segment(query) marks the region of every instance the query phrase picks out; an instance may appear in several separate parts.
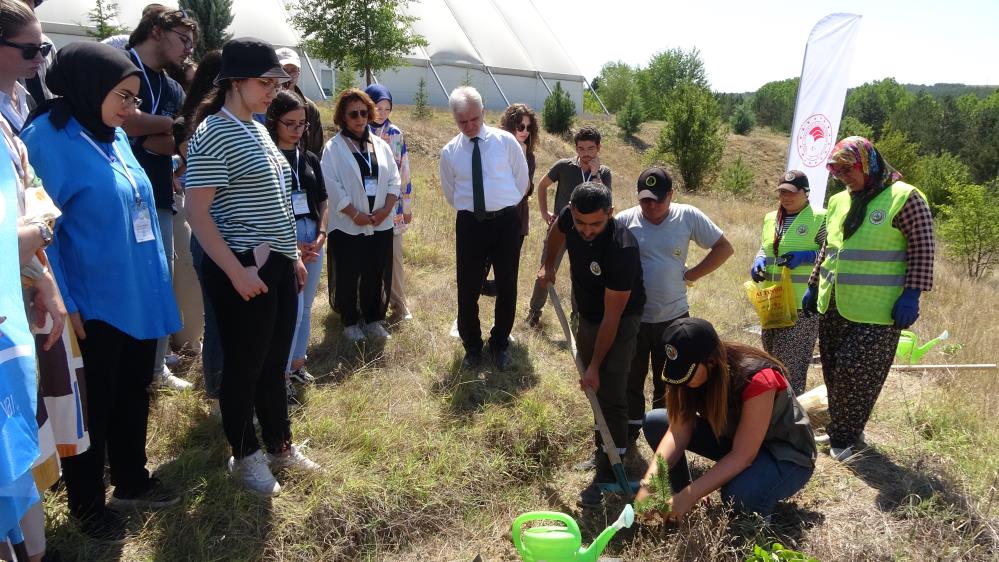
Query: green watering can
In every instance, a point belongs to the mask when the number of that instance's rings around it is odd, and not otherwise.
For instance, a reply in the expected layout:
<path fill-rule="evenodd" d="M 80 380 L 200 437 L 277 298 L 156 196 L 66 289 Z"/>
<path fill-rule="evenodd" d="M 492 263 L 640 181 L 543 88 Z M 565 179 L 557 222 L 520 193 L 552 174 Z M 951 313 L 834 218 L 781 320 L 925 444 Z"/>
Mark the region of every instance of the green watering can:
<path fill-rule="evenodd" d="M 630 527 L 634 521 L 634 511 L 630 503 L 624 509 L 618 519 L 601 533 L 589 548 L 582 548 L 582 538 L 578 525 L 572 517 L 558 512 L 533 512 L 524 514 L 516 518 L 512 526 L 512 540 L 524 562 L 596 562 L 598 558 L 616 532 L 622 528 Z M 556 521 L 565 524 L 556 526 L 538 526 L 521 531 L 524 523 L 537 520 Z"/>
<path fill-rule="evenodd" d="M 945 330 L 935 338 L 927 342 L 921 346 L 918 345 L 918 337 L 914 332 L 907 330 L 902 330 L 898 343 L 896 351 L 896 355 L 903 361 L 909 364 L 914 364 L 919 363 L 922 357 L 942 341 L 949 337 L 949 332 Z"/>

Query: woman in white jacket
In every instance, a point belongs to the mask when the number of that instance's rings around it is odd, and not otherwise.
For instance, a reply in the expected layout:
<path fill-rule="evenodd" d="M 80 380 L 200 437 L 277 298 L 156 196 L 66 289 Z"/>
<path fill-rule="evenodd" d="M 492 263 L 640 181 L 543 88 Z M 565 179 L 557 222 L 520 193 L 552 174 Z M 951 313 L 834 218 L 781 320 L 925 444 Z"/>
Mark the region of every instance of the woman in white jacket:
<path fill-rule="evenodd" d="M 384 340 L 390 337 L 384 326 L 386 307 L 384 292 L 391 287 L 394 207 L 400 193 L 400 175 L 389 144 L 369 133 L 368 122 L 374 115 L 374 105 L 369 96 L 359 89 L 351 88 L 342 92 L 336 101 L 334 121 L 341 131 L 325 145 L 321 165 L 331 210 L 329 224 L 328 255 L 332 256 L 334 277 L 328 283 L 335 287 L 334 302 L 343 322 L 345 338 L 358 344 L 367 337 Z"/>

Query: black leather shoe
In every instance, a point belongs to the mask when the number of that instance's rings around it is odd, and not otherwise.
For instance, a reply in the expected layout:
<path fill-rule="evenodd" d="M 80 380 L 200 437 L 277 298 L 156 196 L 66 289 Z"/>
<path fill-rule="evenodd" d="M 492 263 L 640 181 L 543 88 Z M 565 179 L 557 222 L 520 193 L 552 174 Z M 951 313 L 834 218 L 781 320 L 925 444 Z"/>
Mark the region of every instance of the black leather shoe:
<path fill-rule="evenodd" d="M 482 362 L 482 353 L 480 349 L 475 351 L 467 351 L 464 358 L 462 362 L 462 368 L 467 369 L 472 369 L 476 368 L 480 366 Z"/>
<path fill-rule="evenodd" d="M 507 350 L 501 350 L 499 351 L 494 351 L 492 354 L 494 363 L 496 367 L 499 371 L 503 371 L 507 370 L 510 364 L 510 359 Z"/>

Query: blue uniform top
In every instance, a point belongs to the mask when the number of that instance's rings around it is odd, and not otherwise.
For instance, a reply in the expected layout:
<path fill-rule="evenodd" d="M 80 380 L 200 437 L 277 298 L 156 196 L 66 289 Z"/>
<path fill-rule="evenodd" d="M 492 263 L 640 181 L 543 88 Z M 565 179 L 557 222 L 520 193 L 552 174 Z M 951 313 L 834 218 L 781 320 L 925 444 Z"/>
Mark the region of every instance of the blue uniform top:
<path fill-rule="evenodd" d="M 137 339 L 154 339 L 173 333 L 181 326 L 155 210 L 152 188 L 148 177 L 133 155 L 123 129 L 117 128 L 113 144 L 101 143 L 90 138 L 75 118 L 71 118 L 64 129 L 58 130 L 51 124 L 48 113 L 36 118 L 21 134 L 32 166 L 63 215 L 57 221 L 54 239 L 47 253 L 69 313 L 79 312 L 83 320 L 101 320 Z M 148 215 L 153 240 L 139 243 L 132 224 L 140 212 L 136 204 L 136 190 Z M 123 162 L 135 183 L 134 190 Z"/>

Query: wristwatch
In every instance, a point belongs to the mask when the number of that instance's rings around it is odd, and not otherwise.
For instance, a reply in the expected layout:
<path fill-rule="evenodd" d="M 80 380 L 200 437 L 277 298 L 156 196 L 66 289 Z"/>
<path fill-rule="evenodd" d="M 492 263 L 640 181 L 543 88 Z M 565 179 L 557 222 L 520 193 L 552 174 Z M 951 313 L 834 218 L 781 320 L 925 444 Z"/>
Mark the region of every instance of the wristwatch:
<path fill-rule="evenodd" d="M 43 248 L 48 247 L 51 243 L 53 239 L 53 232 L 47 223 L 43 222 L 34 223 L 37 227 L 43 242 Z"/>

